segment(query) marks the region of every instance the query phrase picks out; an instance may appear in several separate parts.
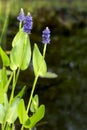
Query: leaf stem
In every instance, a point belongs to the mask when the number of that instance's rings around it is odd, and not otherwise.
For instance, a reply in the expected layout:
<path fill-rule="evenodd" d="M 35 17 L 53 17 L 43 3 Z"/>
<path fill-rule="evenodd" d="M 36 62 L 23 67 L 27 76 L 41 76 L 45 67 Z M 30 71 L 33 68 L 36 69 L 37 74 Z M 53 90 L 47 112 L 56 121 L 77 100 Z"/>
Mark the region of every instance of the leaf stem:
<path fill-rule="evenodd" d="M 2 129 L 0 130 L 4 130 L 4 125 L 3 124 L 1 125 Z"/>
<path fill-rule="evenodd" d="M 30 96 L 27 107 L 27 114 L 30 108 L 31 101 L 33 97 L 33 95 L 35 88 L 39 75 L 37 75 L 34 80 L 33 85 Z M 22 124 L 21 130 L 23 130 L 24 126 Z M 28 129 L 31 130 L 31 128 Z"/>
<path fill-rule="evenodd" d="M 27 113 L 28 113 L 30 106 L 33 95 L 35 88 L 39 75 L 38 74 L 35 78 L 32 89 L 29 100 L 27 108 Z"/>
<path fill-rule="evenodd" d="M 11 105 L 11 102 L 14 96 L 14 93 L 17 81 L 19 76 L 20 70 L 20 68 L 18 68 L 17 73 L 17 75 L 15 70 L 13 73 L 13 81 L 12 90 L 10 98 L 10 102 L 9 102 Z"/>
<path fill-rule="evenodd" d="M 19 31 L 20 31 L 22 26 L 22 22 L 20 22 L 19 25 Z"/>
<path fill-rule="evenodd" d="M 32 88 L 30 96 L 27 107 L 27 114 L 29 112 L 30 106 L 33 96 L 33 95 L 35 88 L 39 75 L 39 70 L 38 73 L 35 77 Z M 44 45 L 43 54 L 43 60 L 45 57 L 47 44 Z M 22 124 L 21 130 L 23 130 L 24 126 Z M 32 130 L 30 127 L 29 130 Z"/>
<path fill-rule="evenodd" d="M 5 87 L 5 92 L 7 92 L 8 88 L 13 76 L 13 72 L 12 72 L 7 83 Z"/>
<path fill-rule="evenodd" d="M 47 44 L 44 44 L 43 54 L 43 58 L 45 58 L 46 50 Z"/>
<path fill-rule="evenodd" d="M 32 89 L 29 100 L 27 108 L 27 113 L 28 113 L 30 106 L 33 95 L 37 81 L 39 76 L 39 71 L 37 75 L 35 78 Z M 44 45 L 43 54 L 43 58 L 45 58 L 46 48 L 47 44 Z"/>
<path fill-rule="evenodd" d="M 12 130 L 16 130 L 14 128 L 14 123 L 12 123 Z"/>
<path fill-rule="evenodd" d="M 9 103 L 10 105 L 12 100 L 13 99 L 15 87 L 15 75 L 16 71 L 13 71 L 13 79 L 12 90 Z"/>

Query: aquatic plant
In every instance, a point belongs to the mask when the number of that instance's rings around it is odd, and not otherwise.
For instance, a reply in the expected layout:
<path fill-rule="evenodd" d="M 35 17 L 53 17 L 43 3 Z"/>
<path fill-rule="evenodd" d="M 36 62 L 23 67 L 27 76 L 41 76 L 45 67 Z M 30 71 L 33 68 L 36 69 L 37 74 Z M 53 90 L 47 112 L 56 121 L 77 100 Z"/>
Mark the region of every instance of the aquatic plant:
<path fill-rule="evenodd" d="M 39 98 L 38 94 L 35 94 L 34 96 L 34 92 L 38 78 L 38 77 L 53 78 L 57 77 L 57 75 L 55 73 L 47 72 L 47 66 L 45 61 L 46 47 L 50 42 L 50 31 L 48 27 L 42 32 L 42 43 L 44 43 L 43 53 L 42 55 L 36 43 L 34 45 L 32 60 L 32 61 L 31 60 L 31 46 L 29 37 L 31 37 L 29 35 L 31 32 L 33 25 L 32 17 L 29 12 L 27 16 L 26 17 L 22 8 L 19 15 L 19 16 L 16 18 L 20 21 L 19 26 L 19 30 L 15 36 L 12 42 L 12 48 L 10 52 L 10 53 L 9 57 L 4 50 L 0 47 L 0 56 L 2 60 L 3 66 L 0 70 L 0 118 L 1 130 L 14 130 L 15 128 L 15 122 L 17 119 L 18 118 L 21 125 L 21 130 L 22 130 L 25 128 L 30 129 L 30 130 L 44 117 L 45 111 L 45 105 L 39 105 Z M 15 89 L 18 79 L 20 72 L 20 71 L 25 70 L 29 67 L 30 61 L 31 63 L 32 62 L 34 71 L 35 78 L 33 83 L 31 92 L 28 103 L 25 107 L 25 102 L 23 98 L 22 98 L 26 88 L 26 84 L 15 97 L 15 94 L 14 96 Z M 10 97 L 8 97 L 8 93 L 9 89 L 10 85 L 12 87 Z M 31 115 L 28 113 L 32 113 Z"/>

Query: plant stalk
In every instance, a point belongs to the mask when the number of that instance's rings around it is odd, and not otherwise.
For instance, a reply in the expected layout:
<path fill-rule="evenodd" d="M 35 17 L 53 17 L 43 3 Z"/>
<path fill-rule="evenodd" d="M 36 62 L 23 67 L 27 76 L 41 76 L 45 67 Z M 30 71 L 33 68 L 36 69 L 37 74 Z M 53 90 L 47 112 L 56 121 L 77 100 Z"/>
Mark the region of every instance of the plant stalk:
<path fill-rule="evenodd" d="M 35 88 L 39 75 L 39 70 L 38 73 L 34 80 L 33 85 L 30 96 L 28 103 L 27 110 L 27 114 L 29 112 L 30 106 L 33 96 L 33 95 Z M 43 54 L 43 60 L 45 57 L 47 44 L 44 45 Z M 22 124 L 21 130 L 23 130 L 24 126 Z M 29 128 L 29 130 L 32 130 L 32 128 Z"/>
<path fill-rule="evenodd" d="M 30 107 L 31 101 L 33 97 L 33 95 L 35 88 L 39 75 L 38 74 L 35 78 L 32 89 L 29 100 L 27 108 L 27 114 L 28 112 Z"/>

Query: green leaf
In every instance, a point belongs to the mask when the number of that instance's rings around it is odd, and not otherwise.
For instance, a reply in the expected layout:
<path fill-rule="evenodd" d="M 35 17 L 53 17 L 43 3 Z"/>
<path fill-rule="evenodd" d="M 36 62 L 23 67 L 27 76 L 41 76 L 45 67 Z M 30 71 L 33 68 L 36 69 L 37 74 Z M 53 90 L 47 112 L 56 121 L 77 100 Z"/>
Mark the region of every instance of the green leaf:
<path fill-rule="evenodd" d="M 56 78 L 58 75 L 54 73 L 48 72 L 43 76 L 41 77 L 50 78 Z"/>
<path fill-rule="evenodd" d="M 4 68 L 0 70 L 0 103 L 3 103 L 4 99 L 5 87 L 6 83 L 7 85 L 8 78 L 7 80 L 7 75 L 5 67 L 2 67 Z"/>
<path fill-rule="evenodd" d="M 21 30 L 19 31 L 18 32 L 15 36 L 12 42 L 12 47 L 16 46 L 18 44 L 22 43 L 22 39 L 21 36 L 22 38 L 22 33 L 20 33 L 24 31 Z"/>
<path fill-rule="evenodd" d="M 16 64 L 13 62 L 13 58 L 12 60 L 10 56 L 11 62 L 10 67 L 12 70 L 16 70 L 17 68 Z"/>
<path fill-rule="evenodd" d="M 0 103 L 3 103 L 4 99 L 4 90 L 2 85 L 1 84 L 0 82 Z"/>
<path fill-rule="evenodd" d="M 30 117 L 30 122 L 28 122 L 28 120 L 25 122 L 24 127 L 27 128 L 33 128 L 36 124 L 37 123 L 44 117 L 45 111 L 45 106 L 43 105 L 41 105 L 38 109 L 36 113 L 34 114 L 32 114 L 34 115 Z"/>
<path fill-rule="evenodd" d="M 7 76 L 7 72 L 5 67 L 3 67 L 2 72 L 2 79 L 3 89 L 7 83 L 8 79 Z"/>
<path fill-rule="evenodd" d="M 6 130 L 12 130 L 11 125 L 9 123 L 6 128 Z"/>
<path fill-rule="evenodd" d="M 32 100 L 30 108 L 31 112 L 33 112 L 33 113 L 37 111 L 38 110 L 39 102 L 39 98 L 37 94 L 32 98 Z"/>
<path fill-rule="evenodd" d="M 22 97 L 24 94 L 26 87 L 25 85 L 20 92 L 16 95 L 15 99 L 18 98 L 22 98 Z"/>
<path fill-rule="evenodd" d="M 8 100 L 7 93 L 5 93 L 4 96 L 4 107 L 5 111 L 7 111 L 9 104 L 8 105 Z"/>
<path fill-rule="evenodd" d="M 46 63 L 38 48 L 38 47 L 35 43 L 34 47 L 33 56 L 33 65 L 35 76 L 39 74 L 39 76 L 44 76 L 47 71 L 47 68 Z"/>
<path fill-rule="evenodd" d="M 31 58 L 31 50 L 30 41 L 28 36 L 27 34 L 26 42 L 24 47 L 24 51 L 23 54 L 24 52 L 23 57 L 21 66 L 21 70 L 24 70 L 28 68 Z"/>
<path fill-rule="evenodd" d="M 18 116 L 21 124 L 24 124 L 26 121 L 27 119 L 29 122 L 29 118 L 26 111 L 24 101 L 25 100 L 21 99 L 18 106 Z"/>
<path fill-rule="evenodd" d="M 17 109 L 18 111 L 18 104 L 20 99 L 18 97 L 17 99 L 13 101 L 9 109 L 6 117 L 6 121 L 10 123 L 14 123 L 17 118 L 18 114 Z"/>
<path fill-rule="evenodd" d="M 10 61 L 8 56 L 7 55 L 0 46 L 0 54 L 3 64 L 3 66 L 9 66 L 10 65 Z"/>
<path fill-rule="evenodd" d="M 3 124 L 5 116 L 5 112 L 4 108 L 2 104 L 0 104 L 0 123 Z"/>
<path fill-rule="evenodd" d="M 19 66 L 21 70 L 23 70 L 27 69 L 27 68 L 29 65 L 31 57 L 31 50 L 30 41 L 28 35 L 29 34 L 27 34 L 21 30 L 22 31 L 19 31 L 13 40 L 12 45 L 13 47 L 11 51 L 10 56 L 11 63 L 10 67 L 12 70 L 16 70 Z"/>

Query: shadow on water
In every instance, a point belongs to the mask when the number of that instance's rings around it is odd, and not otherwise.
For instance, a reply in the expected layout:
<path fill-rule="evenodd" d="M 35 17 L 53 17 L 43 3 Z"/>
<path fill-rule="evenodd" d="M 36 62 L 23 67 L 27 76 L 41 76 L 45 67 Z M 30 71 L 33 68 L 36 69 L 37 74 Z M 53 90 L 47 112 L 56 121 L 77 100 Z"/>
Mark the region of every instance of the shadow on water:
<path fill-rule="evenodd" d="M 42 51 L 43 46 L 40 41 L 41 41 L 41 31 L 45 28 L 43 27 L 47 26 L 51 29 L 52 35 L 51 39 L 52 37 L 51 43 L 47 48 L 46 60 L 48 66 L 48 70 L 54 72 L 58 74 L 58 78 L 54 79 L 43 79 L 39 78 L 35 92 L 39 94 L 40 98 L 40 102 L 45 104 L 46 106 L 46 112 L 45 117 L 41 123 L 37 124 L 37 129 L 40 130 L 87 130 L 87 21 L 86 16 L 87 18 L 87 12 L 80 12 L 75 10 L 65 9 L 55 10 L 55 12 L 52 12 L 52 11 L 48 9 L 48 10 L 43 9 L 43 13 L 39 9 L 37 14 L 39 14 L 34 17 L 34 28 L 33 28 L 31 37 L 32 47 L 33 49 L 33 43 L 37 41 L 38 45 Z M 34 77 L 32 69 L 32 64 L 29 69 L 25 72 L 21 72 L 18 85 L 20 87 L 24 84 L 26 83 L 28 87 L 27 86 L 27 90 L 25 94 L 25 99 L 30 96 L 29 95 Z M 11 37 L 12 34 L 15 34 L 16 30 L 14 27 L 16 26 L 17 28 L 18 24 L 16 21 L 16 25 L 13 25 L 13 17 L 11 21 L 10 19 L 9 27 L 11 27 L 11 29 L 8 33 L 7 45 L 7 49 L 10 50 L 11 46 L 9 44 L 13 37 L 14 36 Z M 49 17 L 46 16 L 49 14 Z M 26 102 L 27 104 L 27 99 Z"/>

